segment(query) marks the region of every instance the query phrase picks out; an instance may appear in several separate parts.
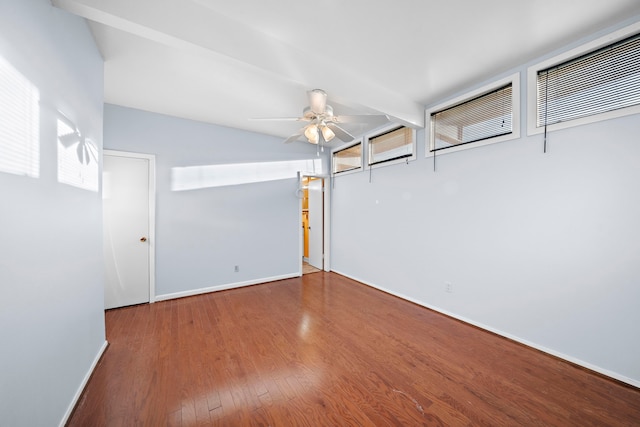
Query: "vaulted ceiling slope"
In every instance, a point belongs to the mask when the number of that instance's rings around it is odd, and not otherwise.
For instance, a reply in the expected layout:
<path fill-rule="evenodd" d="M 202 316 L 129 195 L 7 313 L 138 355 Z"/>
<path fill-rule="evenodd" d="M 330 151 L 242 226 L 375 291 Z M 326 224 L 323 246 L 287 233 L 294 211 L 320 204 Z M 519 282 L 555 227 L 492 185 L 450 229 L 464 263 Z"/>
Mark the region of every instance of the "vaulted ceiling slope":
<path fill-rule="evenodd" d="M 640 13 L 640 2 L 636 0 L 402 0 L 373 2 L 362 0 L 325 0 L 319 4 L 296 0 L 134 0 L 52 0 L 52 4 L 87 19 L 105 61 L 105 102 L 283 137 L 298 131 L 299 123 L 254 121 L 249 118 L 299 116 L 308 103 L 306 91 L 315 88 L 325 89 L 336 114 L 387 114 L 395 121 L 417 127 L 424 126 L 424 106 L 440 101 L 444 97 Z M 349 132 L 360 134 L 368 130 L 364 125 L 350 125 Z"/>

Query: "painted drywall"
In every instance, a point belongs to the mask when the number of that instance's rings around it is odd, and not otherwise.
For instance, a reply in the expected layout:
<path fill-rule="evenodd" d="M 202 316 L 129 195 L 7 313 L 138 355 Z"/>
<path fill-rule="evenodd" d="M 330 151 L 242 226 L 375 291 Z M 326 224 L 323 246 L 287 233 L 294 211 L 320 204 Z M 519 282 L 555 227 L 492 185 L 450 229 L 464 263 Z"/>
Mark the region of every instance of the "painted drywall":
<path fill-rule="evenodd" d="M 424 158 L 424 131 L 418 132 L 418 158 L 415 162 L 374 169 L 370 181 L 368 172 L 336 177 L 332 195 L 332 270 L 544 350 L 640 387 L 640 341 L 638 337 L 640 289 L 640 177 L 640 118 L 636 115 L 549 133 L 548 152 L 544 155 L 541 135 L 437 156 L 437 171 L 433 172 L 433 158 Z M 517 70 L 526 78 L 526 64 Z M 446 283 L 451 283 L 451 292 L 446 291 Z"/>
<path fill-rule="evenodd" d="M 299 246 L 301 224 L 300 201 L 296 195 L 298 183 L 295 171 L 283 179 L 233 184 L 234 180 L 243 180 L 265 165 L 321 159 L 312 145 L 298 142 L 285 146 L 279 138 L 106 104 L 104 120 L 104 144 L 107 149 L 155 154 L 156 158 L 157 213 L 156 218 L 156 295 L 160 298 L 184 295 L 194 292 L 257 282 L 294 275 L 300 271 Z M 249 164 L 244 171 L 232 170 L 225 185 L 218 186 L 226 167 L 233 168 L 240 164 Z M 181 173 L 185 168 L 194 168 L 196 181 L 192 183 L 180 181 Z M 316 173 L 326 172 L 326 161 L 321 161 Z"/>
<path fill-rule="evenodd" d="M 0 3 L 0 56 L 39 91 L 39 173 L 37 178 L 0 172 L 0 340 L 0 424 L 8 426 L 54 426 L 64 422 L 81 387 L 105 343 L 103 301 L 103 266 L 101 224 L 101 198 L 99 192 L 63 184 L 58 181 L 57 125 L 58 111 L 63 113 L 100 149 L 102 139 L 103 63 L 85 21 L 53 7 L 48 0 L 8 0 Z M 10 125 L 8 117 L 0 117 L 0 127 Z M 94 158 L 92 166 L 95 176 L 99 176 L 99 167 Z"/>

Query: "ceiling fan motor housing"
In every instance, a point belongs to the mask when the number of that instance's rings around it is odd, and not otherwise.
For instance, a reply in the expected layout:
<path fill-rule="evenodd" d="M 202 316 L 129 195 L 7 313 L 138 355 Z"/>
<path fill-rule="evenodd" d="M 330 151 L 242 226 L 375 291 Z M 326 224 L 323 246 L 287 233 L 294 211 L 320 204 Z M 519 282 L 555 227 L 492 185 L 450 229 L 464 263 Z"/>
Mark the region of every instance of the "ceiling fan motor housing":
<path fill-rule="evenodd" d="M 303 109 L 303 117 L 308 120 L 321 119 L 331 119 L 333 116 L 333 108 L 329 105 L 325 105 L 324 112 L 314 112 L 310 106 Z"/>
<path fill-rule="evenodd" d="M 308 94 L 310 106 L 311 111 L 319 115 L 324 114 L 326 106 L 327 95 L 326 92 L 320 89 L 314 89 L 310 91 L 309 90 Z"/>

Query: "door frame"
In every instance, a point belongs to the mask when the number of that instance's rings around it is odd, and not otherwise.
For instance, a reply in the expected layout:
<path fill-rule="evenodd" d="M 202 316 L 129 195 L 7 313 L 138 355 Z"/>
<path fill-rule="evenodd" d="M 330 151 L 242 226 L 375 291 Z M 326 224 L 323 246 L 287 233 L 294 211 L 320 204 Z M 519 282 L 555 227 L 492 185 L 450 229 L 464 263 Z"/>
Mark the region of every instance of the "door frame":
<path fill-rule="evenodd" d="M 155 288 L 155 239 L 156 195 L 156 162 L 154 154 L 139 153 L 115 150 L 104 149 L 103 156 L 123 157 L 137 159 L 144 159 L 148 160 L 149 169 L 148 174 L 148 180 L 149 186 L 148 190 L 149 196 L 148 202 L 149 222 L 148 242 L 149 252 L 149 303 L 153 303 L 156 301 Z"/>
<path fill-rule="evenodd" d="M 299 199 L 298 210 L 299 249 L 298 258 L 300 268 L 299 275 L 302 276 L 302 260 L 304 255 L 303 238 L 303 231 L 301 226 L 302 222 L 302 197 L 300 196 L 302 188 L 302 180 L 304 177 L 315 178 L 319 178 L 323 179 L 323 246 L 324 250 L 323 257 L 323 271 L 330 272 L 330 213 L 330 182 L 331 178 L 329 175 L 298 172 L 298 189 L 297 194 Z"/>

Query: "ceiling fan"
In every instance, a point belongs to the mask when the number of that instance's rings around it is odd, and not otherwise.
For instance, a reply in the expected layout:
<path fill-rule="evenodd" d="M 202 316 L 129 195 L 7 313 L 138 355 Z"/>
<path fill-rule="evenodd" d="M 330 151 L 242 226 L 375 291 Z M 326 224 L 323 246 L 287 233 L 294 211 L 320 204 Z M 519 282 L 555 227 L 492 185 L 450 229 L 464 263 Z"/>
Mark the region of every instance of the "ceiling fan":
<path fill-rule="evenodd" d="M 309 106 L 304 108 L 302 117 L 277 118 L 259 119 L 257 120 L 292 121 L 301 121 L 309 123 L 296 133 L 287 138 L 284 142 L 289 143 L 294 142 L 304 135 L 308 141 L 313 144 L 321 144 L 324 142 L 330 142 L 335 137 L 344 142 L 349 142 L 356 138 L 338 124 L 349 123 L 382 124 L 390 120 L 387 115 L 346 115 L 334 116 L 332 107 L 327 104 L 327 96 L 326 92 L 320 89 L 314 89 L 308 92 L 309 102 Z"/>

